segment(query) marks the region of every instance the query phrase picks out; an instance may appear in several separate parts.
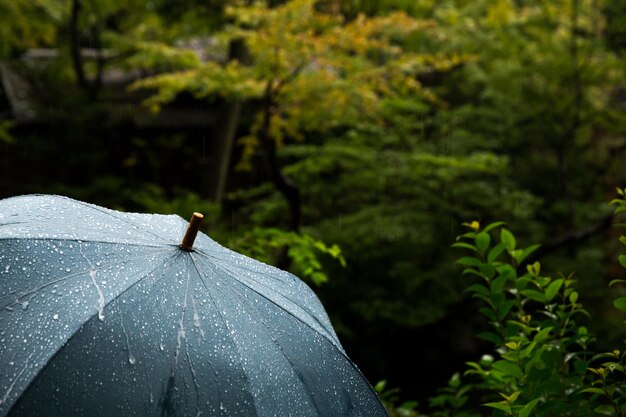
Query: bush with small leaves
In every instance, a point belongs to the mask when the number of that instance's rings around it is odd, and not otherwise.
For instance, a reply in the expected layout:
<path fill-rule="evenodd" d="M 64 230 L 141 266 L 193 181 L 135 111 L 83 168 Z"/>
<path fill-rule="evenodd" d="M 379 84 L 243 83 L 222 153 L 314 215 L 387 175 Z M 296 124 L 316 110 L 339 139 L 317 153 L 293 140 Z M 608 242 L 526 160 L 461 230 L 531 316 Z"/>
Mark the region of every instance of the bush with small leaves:
<path fill-rule="evenodd" d="M 416 410 L 417 404 L 412 402 L 411 414 L 403 414 L 402 408 L 393 408 L 394 401 L 387 402 L 393 416 L 472 417 L 482 416 L 543 417 L 586 417 L 596 415 L 622 417 L 626 416 L 626 348 L 603 353 L 593 352 L 589 345 L 595 340 L 582 323 L 591 318 L 580 302 L 573 274 L 552 276 L 544 272 L 539 261 L 529 262 L 529 258 L 540 246 L 519 247 L 514 234 L 500 221 L 483 227 L 476 221 L 464 224 L 470 231 L 458 237 L 453 247 L 469 251 L 468 255 L 458 259 L 457 263 L 465 267 L 463 274 L 474 279 L 466 290 L 483 304 L 479 310 L 489 320 L 490 330 L 477 335 L 494 344 L 494 350 L 476 362 L 470 362 L 461 382 L 461 374 L 454 374 L 447 387 L 440 389 L 435 397 L 430 400 L 428 414 L 421 414 Z M 626 189 L 617 189 L 619 196 L 610 203 L 617 206 L 615 213 L 626 212 Z M 622 296 L 614 300 L 615 307 L 626 314 L 626 297 Z M 613 279 L 609 286 L 626 284 L 626 279 Z M 626 269 L 626 254 L 621 254 L 617 260 Z M 621 236 L 620 241 L 626 246 L 626 236 Z M 616 225 L 626 229 L 626 224 Z"/>

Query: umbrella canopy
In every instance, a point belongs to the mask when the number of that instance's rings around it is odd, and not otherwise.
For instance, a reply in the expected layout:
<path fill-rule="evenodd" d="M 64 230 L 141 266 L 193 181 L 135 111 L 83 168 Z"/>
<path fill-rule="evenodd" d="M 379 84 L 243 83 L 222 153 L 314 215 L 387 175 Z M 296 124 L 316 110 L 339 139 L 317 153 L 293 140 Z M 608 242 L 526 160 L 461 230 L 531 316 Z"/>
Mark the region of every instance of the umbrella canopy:
<path fill-rule="evenodd" d="M 0 416 L 384 416 L 388 415 L 367 381 L 345 354 L 323 308 L 313 292 L 297 277 L 226 249 L 201 233 L 191 248 L 179 246 L 188 223 L 178 216 L 123 213 L 58 196 L 33 195 L 0 200 Z"/>

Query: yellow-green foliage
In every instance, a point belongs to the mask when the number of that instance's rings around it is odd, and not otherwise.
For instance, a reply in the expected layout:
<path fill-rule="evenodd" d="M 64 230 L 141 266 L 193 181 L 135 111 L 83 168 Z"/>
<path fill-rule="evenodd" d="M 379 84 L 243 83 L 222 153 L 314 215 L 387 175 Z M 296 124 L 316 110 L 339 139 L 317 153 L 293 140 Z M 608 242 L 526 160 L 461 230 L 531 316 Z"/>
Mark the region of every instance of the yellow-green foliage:
<path fill-rule="evenodd" d="M 440 103 L 434 93 L 424 88 L 416 78 L 419 73 L 430 70 L 445 71 L 469 59 L 466 55 L 436 55 L 411 53 L 403 49 L 403 39 L 417 32 L 428 32 L 435 26 L 432 21 L 416 19 L 400 11 L 385 16 L 369 17 L 361 14 L 348 21 L 339 13 L 328 10 L 318 10 L 313 0 L 294 0 L 275 8 L 268 8 L 263 1 L 249 6 L 231 6 L 225 11 L 233 23 L 214 36 L 225 43 L 233 39 L 244 39 L 252 57 L 252 63 L 248 66 L 233 60 L 225 65 L 214 62 L 189 62 L 186 69 L 161 74 L 137 83 L 132 88 L 148 88 L 157 90 L 146 102 L 154 111 L 174 99 L 178 93 L 189 92 L 200 98 L 218 96 L 233 100 L 265 98 L 271 102 L 268 131 L 270 138 L 280 145 L 287 139 L 301 139 L 304 132 L 321 132 L 339 126 L 354 125 L 360 122 L 381 122 L 380 105 L 383 98 L 411 95 L 424 97 L 434 103 Z M 266 121 L 260 113 L 248 136 L 240 139 L 245 148 L 240 168 L 249 168 L 250 159 L 259 143 L 258 136 Z M 169 49 L 161 46 L 164 58 L 176 55 Z M 145 50 L 152 54 L 159 49 L 153 47 Z M 175 59 L 177 66 L 182 62 Z"/>

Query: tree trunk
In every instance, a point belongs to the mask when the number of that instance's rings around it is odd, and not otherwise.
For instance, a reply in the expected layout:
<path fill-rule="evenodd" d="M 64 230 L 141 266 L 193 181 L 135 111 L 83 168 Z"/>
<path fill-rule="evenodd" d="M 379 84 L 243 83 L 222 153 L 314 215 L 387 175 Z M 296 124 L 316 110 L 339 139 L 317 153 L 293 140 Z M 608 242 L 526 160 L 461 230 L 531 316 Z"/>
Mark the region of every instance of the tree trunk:
<path fill-rule="evenodd" d="M 238 124 L 242 106 L 242 102 L 224 102 L 221 107 L 218 117 L 218 124 L 215 129 L 215 134 L 211 144 L 211 160 L 210 158 L 212 176 L 209 180 L 208 189 L 209 198 L 214 202 L 218 203 L 222 202 L 230 168 L 233 148 Z"/>
<path fill-rule="evenodd" d="M 72 0 L 71 13 L 69 23 L 70 45 L 70 52 L 72 64 L 79 88 L 85 91 L 90 99 L 95 100 L 102 84 L 102 79 L 105 63 L 105 59 L 102 49 L 102 44 L 100 36 L 100 30 L 96 26 L 92 35 L 97 52 L 96 63 L 96 77 L 91 83 L 85 74 L 83 57 L 80 42 L 80 31 L 79 26 L 80 14 L 82 6 L 80 0 Z"/>
<path fill-rule="evenodd" d="M 270 121 L 274 105 L 273 100 L 272 81 L 269 81 L 266 88 L 263 106 L 263 120 L 261 129 L 259 133 L 259 138 L 263 152 L 265 161 L 265 165 L 271 180 L 275 187 L 283 196 L 288 203 L 290 215 L 289 230 L 298 232 L 300 227 L 301 217 L 301 203 L 300 190 L 297 184 L 290 178 L 283 173 L 277 158 L 277 148 L 275 140 L 270 135 Z"/>
<path fill-rule="evenodd" d="M 84 72 L 83 59 L 80 48 L 79 29 L 79 17 L 81 6 L 80 0 L 72 0 L 71 14 L 69 23 L 70 45 L 70 51 L 72 63 L 78 86 L 86 91 L 90 89 Z"/>
<path fill-rule="evenodd" d="M 231 163 L 232 153 L 243 103 L 238 101 L 228 102 L 224 101 L 220 110 L 218 118 L 219 123 L 216 128 L 214 137 L 211 143 L 211 171 L 213 174 L 210 180 L 208 193 L 211 200 L 217 203 L 221 203 L 226 186 Z M 249 64 L 251 60 L 250 54 L 243 39 L 235 39 L 230 42 L 228 58 L 229 61 L 236 60 L 245 65 Z"/>

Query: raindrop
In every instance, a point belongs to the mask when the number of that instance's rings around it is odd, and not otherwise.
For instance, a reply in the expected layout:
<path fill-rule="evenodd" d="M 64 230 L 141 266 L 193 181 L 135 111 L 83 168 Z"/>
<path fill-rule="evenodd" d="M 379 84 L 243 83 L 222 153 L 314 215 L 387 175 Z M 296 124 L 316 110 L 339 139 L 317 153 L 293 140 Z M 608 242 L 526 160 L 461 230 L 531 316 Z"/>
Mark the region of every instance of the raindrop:
<path fill-rule="evenodd" d="M 59 316 L 58 314 L 54 314 L 53 317 L 54 320 L 58 320 Z"/>
<path fill-rule="evenodd" d="M 22 308 L 23 310 L 27 309 L 28 305 L 29 307 L 29 302 L 27 301 L 25 301 L 21 303 Z"/>
<path fill-rule="evenodd" d="M 128 355 L 128 361 L 130 365 L 134 365 L 136 363 L 136 359 L 132 353 Z"/>

